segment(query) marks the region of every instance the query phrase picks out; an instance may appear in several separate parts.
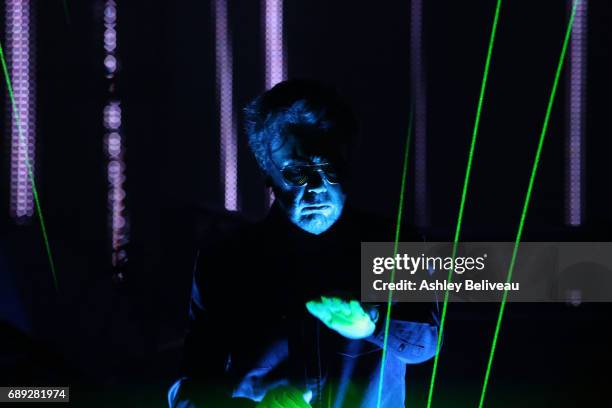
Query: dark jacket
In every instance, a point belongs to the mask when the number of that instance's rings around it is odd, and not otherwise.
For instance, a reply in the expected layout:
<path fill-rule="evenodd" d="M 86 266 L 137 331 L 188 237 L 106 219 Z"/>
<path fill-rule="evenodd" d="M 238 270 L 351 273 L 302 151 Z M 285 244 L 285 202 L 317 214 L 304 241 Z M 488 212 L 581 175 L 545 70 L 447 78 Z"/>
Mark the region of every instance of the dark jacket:
<path fill-rule="evenodd" d="M 360 243 L 370 241 L 393 241 L 395 229 L 392 223 L 347 208 L 339 220 L 327 231 L 319 235 L 312 235 L 290 223 L 280 209 L 274 206 L 265 221 L 242 228 L 230 238 L 210 248 L 201 250 L 195 269 L 190 310 L 190 328 L 185 343 L 184 375 L 170 390 L 169 399 L 171 407 L 253 407 L 271 388 L 287 384 L 313 392 L 312 407 L 322 406 L 323 401 L 333 407 L 375 407 L 378 391 L 386 306 L 379 305 L 380 313 L 375 334 L 363 340 L 350 340 L 329 329 L 308 313 L 304 303 L 325 294 L 336 294 L 355 299 L 360 299 Z M 394 304 L 391 316 L 387 356 L 384 372 L 381 407 L 404 407 L 405 365 L 420 363 L 434 356 L 437 337 L 437 320 L 431 303 Z M 422 240 L 413 230 L 403 227 L 402 241 Z"/>

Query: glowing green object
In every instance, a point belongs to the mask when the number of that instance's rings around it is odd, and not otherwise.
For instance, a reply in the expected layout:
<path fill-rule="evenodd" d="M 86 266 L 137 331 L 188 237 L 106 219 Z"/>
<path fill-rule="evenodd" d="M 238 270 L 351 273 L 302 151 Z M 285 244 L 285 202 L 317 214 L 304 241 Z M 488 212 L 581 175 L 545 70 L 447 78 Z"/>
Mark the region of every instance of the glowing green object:
<path fill-rule="evenodd" d="M 32 186 L 33 196 L 35 203 L 36 210 L 39 220 L 46 250 L 53 278 L 56 291 L 58 291 L 58 285 L 53 258 L 51 252 L 50 246 L 40 204 L 37 190 L 32 170 L 27 151 L 25 148 L 24 151 L 29 178 Z M 5 79 L 13 113 L 17 122 L 18 134 L 20 143 L 25 144 L 24 138 L 22 132 L 21 121 L 19 116 L 19 112 L 16 107 L 12 86 L 6 63 L 2 45 L 0 41 L 0 61 L 2 65 L 3 72 Z"/>
<path fill-rule="evenodd" d="M 312 397 L 312 393 L 308 391 L 305 393 L 292 386 L 281 386 L 268 391 L 262 401 L 255 406 L 258 408 L 311 408 L 311 405 L 307 401 Z"/>
<path fill-rule="evenodd" d="M 498 0 L 496 6 L 491 32 L 480 91 L 475 120 L 466 169 L 457 223 L 453 243 L 452 258 L 455 259 L 460 233 L 467 192 L 478 131 L 486 87 L 490 65 L 501 5 L 501 0 Z M 432 400 L 433 392 L 439 357 L 440 346 L 443 334 L 448 302 L 449 291 L 447 289 L 445 292 L 440 324 L 440 329 L 438 333 L 437 348 L 435 355 L 427 402 L 427 408 L 430 408 Z M 450 269 L 447 281 L 451 283 L 453 270 Z"/>
<path fill-rule="evenodd" d="M 350 339 L 362 339 L 372 335 L 375 329 L 375 324 L 368 313 L 366 313 L 359 302 L 355 300 L 346 301 L 336 297 L 327 297 L 323 296 L 320 301 L 315 300 L 307 302 L 306 307 L 311 314 L 319 319 L 329 328 Z"/>
<path fill-rule="evenodd" d="M 568 45 L 572 27 L 578 4 L 580 0 L 575 0 L 573 6 L 571 15 L 567 27 L 560 57 L 557 66 L 554 80 L 545 115 L 543 126 L 540 135 L 537 149 L 523 206 L 516 237 L 510 264 L 508 270 L 506 282 L 511 281 L 520 242 L 536 175 L 539 163 L 545 137 L 560 76 Z M 505 290 L 501 301 L 498 317 L 491 347 L 484 380 L 479 403 L 479 408 L 483 407 L 487 387 L 495 351 L 507 298 L 508 291 Z"/>

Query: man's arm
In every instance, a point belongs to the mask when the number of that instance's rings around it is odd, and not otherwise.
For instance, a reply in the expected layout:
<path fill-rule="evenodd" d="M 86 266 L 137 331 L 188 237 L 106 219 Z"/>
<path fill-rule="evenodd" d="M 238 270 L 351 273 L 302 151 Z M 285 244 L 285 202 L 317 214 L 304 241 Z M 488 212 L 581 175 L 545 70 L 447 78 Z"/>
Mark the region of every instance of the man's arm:
<path fill-rule="evenodd" d="M 435 355 L 438 332 L 438 321 L 433 304 L 429 303 L 412 303 L 393 306 L 393 318 L 389 319 L 389 327 L 387 343 L 387 350 L 393 355 L 406 364 L 416 364 L 426 361 Z M 349 339 L 363 339 L 371 342 L 382 348 L 384 344 L 385 326 L 386 316 L 381 315 L 386 312 L 386 305 L 382 305 L 381 312 L 377 307 L 366 304 L 362 304 L 356 300 L 347 300 L 336 297 L 321 296 L 320 300 L 312 300 L 306 303 L 306 307 L 309 312 L 332 330 Z"/>
<path fill-rule="evenodd" d="M 389 321 L 389 328 L 387 340 L 387 351 L 406 364 L 418 364 L 426 361 L 435 356 L 439 325 L 437 315 L 428 304 L 408 303 L 400 306 L 409 311 L 405 316 L 399 315 L 401 319 L 393 318 L 397 316 L 392 309 L 392 317 Z M 386 305 L 382 305 L 380 312 L 380 317 L 377 322 L 375 332 L 367 340 L 383 348 L 385 332 L 386 312 Z M 413 309 L 410 314 L 410 307 Z"/>
<path fill-rule="evenodd" d="M 387 351 L 406 364 L 418 364 L 426 361 L 435 356 L 437 347 L 440 319 L 440 306 L 437 297 L 433 297 L 430 302 L 396 303 L 392 304 L 387 341 Z M 376 330 L 367 340 L 383 348 L 384 342 L 387 304 L 383 303 L 377 307 L 379 314 L 376 324 Z M 427 240 L 424 235 L 408 224 L 402 224 L 400 242 L 422 242 Z"/>

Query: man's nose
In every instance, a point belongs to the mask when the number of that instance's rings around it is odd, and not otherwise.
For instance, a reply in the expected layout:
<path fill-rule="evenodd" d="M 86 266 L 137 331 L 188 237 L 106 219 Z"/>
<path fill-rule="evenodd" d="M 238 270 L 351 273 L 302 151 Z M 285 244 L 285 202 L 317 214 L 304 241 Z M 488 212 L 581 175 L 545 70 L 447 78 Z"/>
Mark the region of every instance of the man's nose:
<path fill-rule="evenodd" d="M 309 178 L 307 185 L 307 192 L 320 193 L 326 191 L 326 188 L 324 180 L 320 170 L 312 172 Z"/>

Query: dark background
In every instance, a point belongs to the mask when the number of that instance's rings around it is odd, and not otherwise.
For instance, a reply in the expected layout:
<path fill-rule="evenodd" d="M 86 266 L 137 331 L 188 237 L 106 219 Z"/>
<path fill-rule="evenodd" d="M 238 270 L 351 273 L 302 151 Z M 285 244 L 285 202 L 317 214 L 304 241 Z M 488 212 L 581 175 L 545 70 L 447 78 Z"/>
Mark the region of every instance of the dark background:
<path fill-rule="evenodd" d="M 37 182 L 60 287 L 55 291 L 38 224 L 16 225 L 8 215 L 9 147 L 7 136 L 0 138 L 0 254 L 3 336 L 1 380 L 7 384 L 70 384 L 82 404 L 116 406 L 164 406 L 164 394 L 176 373 L 187 316 L 192 264 L 199 232 L 206 230 L 202 225 L 224 206 L 219 168 L 218 114 L 215 97 L 214 28 L 209 1 L 184 0 L 175 2 L 134 0 L 118 2 L 119 92 L 122 102 L 127 169 L 127 202 L 130 219 L 129 261 L 124 284 L 113 283 L 107 216 L 107 186 L 103 140 L 102 111 L 107 97 L 103 68 L 101 3 L 93 1 L 68 1 L 68 19 L 60 0 L 36 1 Z M 284 25 L 289 77 L 312 77 L 336 85 L 354 108 L 361 122 L 362 138 L 349 191 L 355 206 L 392 218 L 397 210 L 403 152 L 410 110 L 410 1 L 286 1 Z M 463 238 L 513 240 L 569 14 L 565 0 L 503 2 L 463 224 Z M 464 2 L 437 0 L 424 2 L 424 58 L 427 88 L 429 234 L 439 240 L 452 240 L 494 9 L 495 1 Z M 611 377 L 608 305 L 508 305 L 507 310 L 489 389 L 489 406 L 568 404 L 581 407 L 580 399 L 600 400 Z M 610 240 L 610 93 L 612 86 L 612 4 L 604 0 L 589 1 L 585 227 L 571 229 L 564 226 L 565 75 L 561 79 L 526 225 L 524 240 Z M 477 402 L 496 314 L 495 309 L 451 305 L 435 400 L 444 406 L 473 406 Z M 235 103 L 237 111 L 264 89 L 264 76 L 260 5 L 258 1 L 230 0 L 229 13 L 233 34 Z M 239 153 L 240 206 L 244 217 L 255 220 L 266 213 L 263 181 L 240 133 Z M 431 362 L 408 370 L 408 404 L 422 404 L 431 367 Z M 409 176 L 405 220 L 414 223 L 412 166 Z"/>

